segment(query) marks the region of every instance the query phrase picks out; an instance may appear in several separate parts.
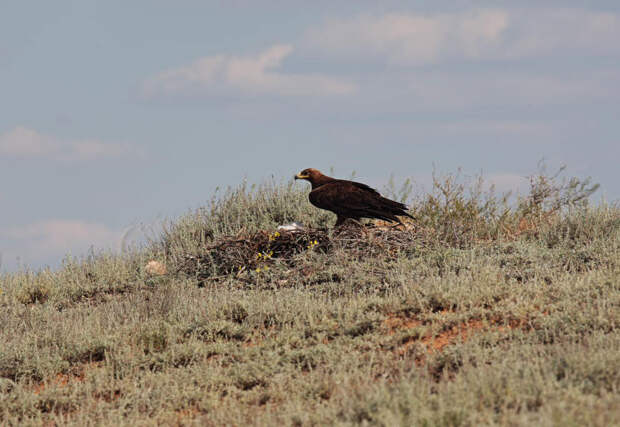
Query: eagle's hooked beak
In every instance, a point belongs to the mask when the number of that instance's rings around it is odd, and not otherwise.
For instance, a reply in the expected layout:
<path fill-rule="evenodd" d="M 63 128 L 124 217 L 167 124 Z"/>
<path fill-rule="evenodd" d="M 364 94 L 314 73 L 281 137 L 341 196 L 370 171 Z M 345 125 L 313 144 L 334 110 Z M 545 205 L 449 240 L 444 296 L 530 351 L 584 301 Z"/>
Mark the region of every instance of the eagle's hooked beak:
<path fill-rule="evenodd" d="M 309 178 L 309 175 L 303 175 L 300 173 L 298 174 L 296 174 L 294 178 L 296 179 L 294 180 L 301 179 L 305 179 Z"/>

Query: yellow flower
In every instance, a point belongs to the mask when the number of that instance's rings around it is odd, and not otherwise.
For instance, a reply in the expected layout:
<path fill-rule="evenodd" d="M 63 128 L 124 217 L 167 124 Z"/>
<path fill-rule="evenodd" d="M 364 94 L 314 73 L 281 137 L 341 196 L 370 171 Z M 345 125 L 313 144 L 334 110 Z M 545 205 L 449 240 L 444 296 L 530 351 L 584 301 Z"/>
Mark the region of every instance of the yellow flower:
<path fill-rule="evenodd" d="M 318 240 L 314 239 L 316 240 L 310 241 L 310 242 L 308 246 L 306 247 L 309 249 L 310 249 L 319 244 Z"/>

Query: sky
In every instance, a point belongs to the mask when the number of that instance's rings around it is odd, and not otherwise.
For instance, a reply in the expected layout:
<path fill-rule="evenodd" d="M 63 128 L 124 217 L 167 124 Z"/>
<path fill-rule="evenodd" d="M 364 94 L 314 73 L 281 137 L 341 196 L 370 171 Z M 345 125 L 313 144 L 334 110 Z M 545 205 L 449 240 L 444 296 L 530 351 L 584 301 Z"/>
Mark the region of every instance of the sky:
<path fill-rule="evenodd" d="M 588 177 L 602 185 L 597 196 L 612 201 L 620 199 L 620 2 L 614 1 L 342 1 L 115 1 L 8 1 L 0 5 L 0 271 L 57 267 L 65 255 L 82 256 L 91 248 L 119 250 L 126 236 L 205 204 L 218 188 L 249 182 L 285 181 L 304 168 L 332 169 L 337 177 L 355 177 L 381 189 L 393 175 L 397 182 L 410 177 L 424 190 L 434 172 L 481 173 L 501 190 L 522 189 L 542 158 L 551 171 L 565 164 L 569 176 Z"/>

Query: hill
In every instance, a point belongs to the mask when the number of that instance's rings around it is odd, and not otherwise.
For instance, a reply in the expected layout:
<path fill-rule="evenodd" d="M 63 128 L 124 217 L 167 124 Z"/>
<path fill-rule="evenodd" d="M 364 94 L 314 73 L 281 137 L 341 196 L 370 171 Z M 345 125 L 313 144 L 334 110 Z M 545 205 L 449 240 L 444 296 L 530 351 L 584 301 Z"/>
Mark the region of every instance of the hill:
<path fill-rule="evenodd" d="M 431 193 L 411 195 L 409 185 L 391 195 L 410 200 L 416 221 L 397 228 L 376 224 L 333 231 L 333 215 L 314 209 L 307 201 L 307 190 L 286 183 L 232 189 L 206 206 L 169 223 L 163 233 L 148 244 L 121 254 L 98 253 L 79 259 L 67 258 L 59 271 L 28 271 L 0 276 L 0 424 L 79 425 L 93 424 L 306 425 L 590 425 L 607 426 L 620 419 L 620 206 L 588 203 L 588 197 L 596 188 L 585 181 L 541 175 L 532 177 L 530 194 L 516 199 L 484 189 L 483 181 L 464 182 L 453 176 L 437 179 Z M 307 229 L 293 234 L 276 227 L 294 221 L 305 224 Z"/>

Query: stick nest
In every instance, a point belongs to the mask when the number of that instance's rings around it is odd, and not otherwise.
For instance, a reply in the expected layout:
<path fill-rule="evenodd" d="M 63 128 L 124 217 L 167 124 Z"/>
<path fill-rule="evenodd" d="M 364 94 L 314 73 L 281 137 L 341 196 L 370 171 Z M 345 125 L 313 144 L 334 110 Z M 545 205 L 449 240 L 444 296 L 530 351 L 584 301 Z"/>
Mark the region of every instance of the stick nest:
<path fill-rule="evenodd" d="M 424 238 L 412 229 L 400 229 L 393 227 L 367 227 L 356 225 L 347 225 L 334 230 L 320 229 L 307 229 L 292 231 L 261 231 L 251 234 L 224 237 L 205 247 L 198 253 L 183 255 L 177 265 L 177 271 L 202 279 L 234 273 L 276 263 L 282 263 L 293 267 L 300 256 L 309 252 L 316 252 L 326 254 L 344 250 L 350 258 L 357 259 L 380 256 L 384 258 L 396 258 L 399 253 L 412 251 L 424 244 Z"/>

